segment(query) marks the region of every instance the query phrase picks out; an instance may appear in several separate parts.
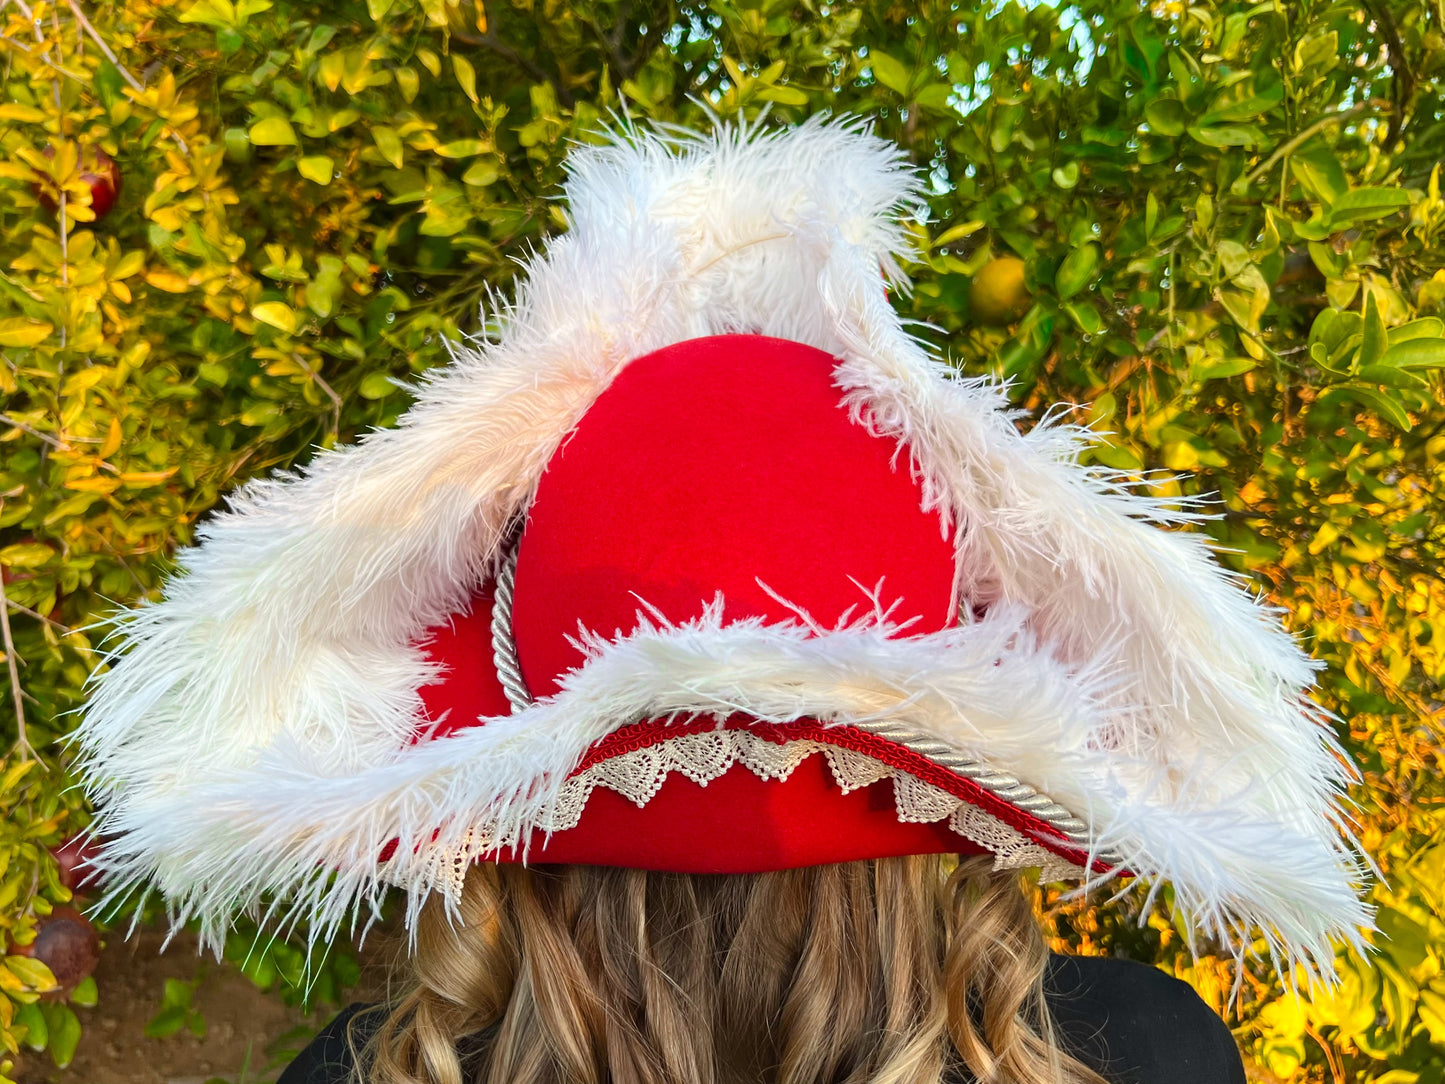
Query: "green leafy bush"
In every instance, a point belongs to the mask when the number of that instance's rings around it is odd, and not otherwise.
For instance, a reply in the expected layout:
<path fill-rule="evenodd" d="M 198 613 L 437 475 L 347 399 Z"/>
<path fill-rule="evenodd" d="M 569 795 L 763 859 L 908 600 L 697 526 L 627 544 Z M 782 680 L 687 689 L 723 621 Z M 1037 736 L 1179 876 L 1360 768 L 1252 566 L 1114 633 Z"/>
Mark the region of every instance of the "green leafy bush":
<path fill-rule="evenodd" d="M 393 420 L 409 401 L 403 382 L 445 358 L 445 340 L 475 329 L 483 290 L 506 290 L 518 256 L 563 223 L 554 195 L 567 145 L 617 113 L 698 124 L 706 113 L 790 121 L 824 110 L 861 112 L 905 148 L 930 181 L 911 294 L 895 300 L 964 371 L 1000 374 L 1031 413 L 1065 399 L 1108 435 L 1094 455 L 1120 471 L 1170 471 L 1158 493 L 1218 492 L 1222 516 L 1208 527 L 1236 568 L 1258 582 L 1327 665 L 1322 694 L 1363 774 L 1356 792 L 1363 840 L 1381 868 L 1379 953 L 1342 959 L 1343 986 L 1309 1004 L 1292 1001 L 1264 966 L 1247 968 L 1237 1030 L 1260 1079 L 1425 1082 L 1445 1073 L 1445 792 L 1439 759 L 1445 655 L 1441 480 L 1445 472 L 1445 280 L 1441 9 L 1422 0 L 938 2 L 771 0 L 520 0 L 484 6 L 476 0 L 218 0 L 10 3 L 0 6 L 5 92 L 0 118 L 0 514 L 8 690 L 2 723 L 16 747 L 1 767 L 0 929 L 17 946 L 66 894 L 45 852 L 77 824 L 60 744 L 100 649 L 92 623 L 111 606 L 155 591 L 170 552 L 238 481 Z M 1123 950 L 1186 976 L 1221 1007 L 1231 982 L 1222 960 L 1192 960 L 1164 912 L 1140 926 L 1105 910 L 1058 914 L 1058 936 L 1087 951 Z M 0 969 L 0 1039 L 12 1053 L 39 1033 L 30 1010 L 49 980 L 22 955 Z M 118 163 L 120 197 L 102 216 L 106 166 L 97 149 Z"/>

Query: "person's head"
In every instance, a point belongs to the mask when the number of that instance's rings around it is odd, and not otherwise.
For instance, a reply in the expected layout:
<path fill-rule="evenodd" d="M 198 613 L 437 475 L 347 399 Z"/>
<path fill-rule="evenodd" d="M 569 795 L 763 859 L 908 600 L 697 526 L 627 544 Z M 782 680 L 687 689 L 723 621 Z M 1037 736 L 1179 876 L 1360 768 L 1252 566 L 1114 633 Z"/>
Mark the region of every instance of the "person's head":
<path fill-rule="evenodd" d="M 759 874 L 698 875 L 584 866 L 477 865 L 469 872 L 455 916 L 434 899 L 421 913 L 402 995 L 389 1020 L 357 1060 L 365 1084 L 792 1084 L 938 1084 L 948 1069 L 965 1068 L 977 1081 L 1040 1084 L 1099 1080 L 1055 1044 L 1042 992 L 1047 951 L 1018 874 L 992 871 L 989 859 L 932 855 L 862 861 Z"/>

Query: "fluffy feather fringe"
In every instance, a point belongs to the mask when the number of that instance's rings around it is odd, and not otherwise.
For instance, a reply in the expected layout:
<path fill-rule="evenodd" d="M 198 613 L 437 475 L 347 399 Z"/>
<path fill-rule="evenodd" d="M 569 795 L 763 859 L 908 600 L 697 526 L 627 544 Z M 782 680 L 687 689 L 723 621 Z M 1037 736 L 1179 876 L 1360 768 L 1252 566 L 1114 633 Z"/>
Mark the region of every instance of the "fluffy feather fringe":
<path fill-rule="evenodd" d="M 1076 461 L 1088 434 L 1050 419 L 1021 435 L 997 385 L 958 378 L 906 334 L 883 289 L 907 243 L 895 216 L 917 193 L 897 150 L 852 123 L 809 123 L 778 133 L 723 127 L 704 135 L 623 131 L 608 145 L 574 151 L 566 193 L 572 228 L 528 264 L 514 300 L 496 312 L 496 338 L 457 350 L 397 427 L 320 456 L 303 472 L 249 484 L 201 530 L 160 602 L 123 615 L 110 670 L 98 677 L 78 738 L 120 883 L 150 878 L 218 941 L 228 912 L 278 891 L 330 930 L 356 901 L 374 901 L 382 875 L 406 884 L 415 902 L 438 882 L 408 859 L 377 869 L 380 842 L 453 831 L 485 804 L 504 810 L 517 832 L 594 739 L 638 716 L 735 708 L 763 717 L 896 711 L 1072 804 L 1141 875 L 1173 881 L 1180 904 L 1209 931 L 1261 923 L 1284 958 L 1329 966 L 1328 936 L 1354 937 L 1369 918 L 1352 889 L 1360 875 L 1335 805 L 1348 773 L 1319 713 L 1305 697 L 1314 667 L 1265 609 L 1213 561 L 1199 534 L 1169 529 L 1191 519 Z M 960 597 L 1010 615 L 1010 654 L 1032 660 L 1007 717 L 987 713 L 1007 693 L 1001 672 L 970 669 L 962 644 L 1002 634 L 993 615 L 976 628 L 891 644 L 878 633 L 835 632 L 816 639 L 743 625 L 658 630 L 599 652 L 557 700 L 436 743 L 407 746 L 421 710 L 417 689 L 433 676 L 414 644 L 425 630 L 466 607 L 559 442 L 629 359 L 695 336 L 746 331 L 804 342 L 838 356 L 837 382 L 856 422 L 893 441 L 957 540 Z M 711 671 L 704 703 L 679 697 L 680 674 L 721 650 L 746 654 L 749 678 Z M 824 682 L 811 700 L 796 690 L 797 666 Z"/>

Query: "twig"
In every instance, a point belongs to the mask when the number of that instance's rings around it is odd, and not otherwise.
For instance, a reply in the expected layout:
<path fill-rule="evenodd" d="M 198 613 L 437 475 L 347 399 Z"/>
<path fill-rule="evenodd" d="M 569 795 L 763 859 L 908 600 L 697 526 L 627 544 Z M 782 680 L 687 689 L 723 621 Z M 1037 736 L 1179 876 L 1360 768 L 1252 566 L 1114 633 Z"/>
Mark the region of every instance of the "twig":
<path fill-rule="evenodd" d="M 1413 97 L 1417 80 L 1407 61 L 1397 25 L 1388 9 L 1373 0 L 1362 0 L 1363 5 L 1369 13 L 1384 39 L 1389 61 L 1394 77 L 1391 82 L 1391 117 L 1384 141 L 1387 150 L 1397 140 L 1405 121 L 1404 111 L 1409 99 Z"/>
<path fill-rule="evenodd" d="M 343 403 L 340 397 L 325 379 L 321 377 L 318 370 L 302 363 L 307 370 L 310 376 L 330 399 L 333 405 L 333 421 L 331 432 L 333 439 L 339 435 L 339 427 Z"/>
<path fill-rule="evenodd" d="M 18 751 L 21 761 L 25 762 L 35 756 L 35 751 L 29 743 L 17 656 L 12 636 L 9 615 L 10 604 L 6 591 L 3 575 L 0 575 L 0 637 L 2 637 L 16 718 L 17 734 L 14 749 Z M 3 510 L 3 500 L 0 500 L 0 510 Z"/>
<path fill-rule="evenodd" d="M 1305 1031 L 1311 1037 L 1324 1053 L 1334 1084 L 1344 1084 L 1345 1079 L 1341 1066 L 1337 1060 L 1335 1053 L 1315 1028 L 1306 1024 Z"/>
<path fill-rule="evenodd" d="M 138 93 L 145 93 L 145 88 L 128 70 L 121 62 L 86 16 L 76 0 L 66 0 L 67 5 L 83 29 L 96 44 L 103 54 L 116 68 L 128 85 Z M 189 153 L 188 145 L 179 133 L 172 128 L 169 133 L 176 142 L 183 153 Z"/>
<path fill-rule="evenodd" d="M 5 413 L 0 412 L 0 422 L 26 433 L 36 438 L 58 450 L 66 450 L 67 445 L 52 435 L 43 432 Z"/>
<path fill-rule="evenodd" d="M 493 31 L 489 30 L 485 33 L 472 33 L 466 30 L 452 29 L 452 36 L 466 43 L 485 48 L 520 68 L 534 81 L 550 83 L 557 95 L 559 103 L 569 109 L 575 106 L 575 98 L 571 91 L 560 78 L 550 74 L 527 57 L 498 39 Z"/>
<path fill-rule="evenodd" d="M 89 85 L 89 79 L 84 75 L 70 70 L 60 65 L 55 61 L 49 58 L 48 54 L 41 54 L 47 64 L 54 70 L 82 84 Z M 0 41 L 30 56 L 32 50 L 23 43 L 0 32 Z"/>
<path fill-rule="evenodd" d="M 68 626 L 54 620 L 48 616 L 7 598 L 4 604 L 17 612 L 51 626 L 63 634 L 67 635 L 74 631 Z"/>
<path fill-rule="evenodd" d="M 1332 124 L 1342 122 L 1373 109 L 1379 109 L 1383 103 L 1374 99 L 1370 99 L 1351 108 L 1333 113 L 1319 119 L 1302 130 L 1275 150 L 1269 157 L 1248 175 L 1247 180 L 1251 184 L 1257 181 L 1272 168 L 1275 163 L 1298 148 L 1320 131 Z"/>
<path fill-rule="evenodd" d="M 81 26 L 95 42 L 105 56 L 117 69 L 128 84 L 139 93 L 144 93 L 145 87 L 138 82 L 120 62 L 115 54 L 90 22 L 80 7 L 76 0 L 67 0 L 67 5 Z"/>

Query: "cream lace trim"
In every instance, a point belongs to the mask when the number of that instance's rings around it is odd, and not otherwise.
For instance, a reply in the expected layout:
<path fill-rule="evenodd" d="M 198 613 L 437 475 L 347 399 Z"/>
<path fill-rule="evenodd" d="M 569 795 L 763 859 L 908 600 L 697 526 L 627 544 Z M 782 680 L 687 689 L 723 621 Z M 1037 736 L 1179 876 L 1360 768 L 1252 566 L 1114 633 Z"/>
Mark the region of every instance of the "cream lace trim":
<path fill-rule="evenodd" d="M 765 740 L 748 731 L 719 729 L 670 739 L 604 760 L 565 781 L 550 815 L 536 826 L 543 831 L 563 831 L 577 826 L 594 788 L 605 787 L 643 807 L 655 796 L 670 773 L 677 772 L 703 786 L 739 763 L 764 780 L 785 780 L 806 758 L 820 752 L 825 756 L 834 779 L 845 793 L 891 777 L 899 821 L 925 823 L 947 820 L 952 831 L 994 854 L 994 869 L 1041 867 L 1043 880 L 1078 878 L 1081 868 L 1041 846 L 996 817 L 908 773 L 851 750 L 803 739 L 780 744 Z M 483 824 L 473 827 L 449 854 L 437 854 L 437 881 L 459 895 L 463 878 L 477 857 L 496 848 L 495 827 Z"/>

